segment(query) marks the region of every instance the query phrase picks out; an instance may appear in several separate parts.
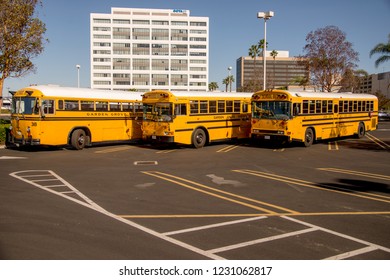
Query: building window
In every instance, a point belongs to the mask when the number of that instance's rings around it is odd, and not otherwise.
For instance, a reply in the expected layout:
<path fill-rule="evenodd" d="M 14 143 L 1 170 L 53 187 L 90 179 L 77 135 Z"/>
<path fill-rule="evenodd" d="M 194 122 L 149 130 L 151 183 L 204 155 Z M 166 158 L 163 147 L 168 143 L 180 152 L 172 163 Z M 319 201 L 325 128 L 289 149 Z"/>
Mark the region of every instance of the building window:
<path fill-rule="evenodd" d="M 111 20 L 109 19 L 102 19 L 94 18 L 93 21 L 95 23 L 111 23 Z"/>

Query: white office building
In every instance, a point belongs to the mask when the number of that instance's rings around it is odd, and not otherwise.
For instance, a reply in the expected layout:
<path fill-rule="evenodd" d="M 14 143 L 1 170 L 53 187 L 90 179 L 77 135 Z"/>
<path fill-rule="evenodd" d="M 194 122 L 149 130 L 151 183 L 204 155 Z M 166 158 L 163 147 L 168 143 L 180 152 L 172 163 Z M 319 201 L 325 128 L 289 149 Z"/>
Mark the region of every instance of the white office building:
<path fill-rule="evenodd" d="M 190 10 L 172 9 L 111 8 L 111 14 L 92 13 L 90 16 L 91 88 L 99 89 L 134 90 L 143 92 L 156 89 L 163 89 L 175 91 L 204 91 L 208 90 L 209 34 L 209 17 L 196 17 L 190 16 Z"/>

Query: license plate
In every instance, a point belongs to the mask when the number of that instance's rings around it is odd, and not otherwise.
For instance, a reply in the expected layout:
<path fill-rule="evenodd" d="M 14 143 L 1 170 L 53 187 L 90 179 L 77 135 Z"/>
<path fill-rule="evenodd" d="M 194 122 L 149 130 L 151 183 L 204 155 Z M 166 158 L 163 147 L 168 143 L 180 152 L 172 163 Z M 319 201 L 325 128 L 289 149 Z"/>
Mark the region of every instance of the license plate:
<path fill-rule="evenodd" d="M 156 140 L 154 139 L 158 138 L 154 135 L 152 135 L 152 139 Z"/>
<path fill-rule="evenodd" d="M 265 139 L 270 140 L 270 136 L 269 135 L 265 135 L 264 138 Z"/>

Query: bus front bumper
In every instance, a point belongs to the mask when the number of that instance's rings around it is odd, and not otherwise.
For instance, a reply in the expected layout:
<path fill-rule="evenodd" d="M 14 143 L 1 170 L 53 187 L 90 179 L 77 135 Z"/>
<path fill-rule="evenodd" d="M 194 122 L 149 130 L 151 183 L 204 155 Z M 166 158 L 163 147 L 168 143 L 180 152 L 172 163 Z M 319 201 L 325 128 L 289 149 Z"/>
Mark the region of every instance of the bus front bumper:
<path fill-rule="evenodd" d="M 11 132 L 11 130 L 7 129 L 6 130 L 6 139 L 5 143 L 6 147 L 12 147 L 20 145 L 32 145 L 30 146 L 36 145 L 40 145 L 40 139 L 35 139 L 31 137 L 29 137 L 25 138 L 23 135 L 19 138 L 15 137 Z"/>
<path fill-rule="evenodd" d="M 146 142 L 165 143 L 173 143 L 174 141 L 174 136 L 161 136 L 154 135 L 150 136 L 146 136 L 144 140 L 148 141 Z"/>
<path fill-rule="evenodd" d="M 277 131 L 272 131 L 274 132 L 263 132 L 251 133 L 251 139 L 254 140 L 259 140 L 276 141 L 285 141 L 290 142 L 291 140 L 289 136 L 281 133 L 277 133 Z"/>

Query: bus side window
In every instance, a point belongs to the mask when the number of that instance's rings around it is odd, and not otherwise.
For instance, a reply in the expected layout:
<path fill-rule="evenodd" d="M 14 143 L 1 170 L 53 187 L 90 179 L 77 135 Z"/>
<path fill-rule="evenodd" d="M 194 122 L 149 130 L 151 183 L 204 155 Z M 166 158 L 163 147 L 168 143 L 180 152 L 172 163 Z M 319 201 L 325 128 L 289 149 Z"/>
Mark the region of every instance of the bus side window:
<path fill-rule="evenodd" d="M 190 100 L 190 114 L 198 114 L 199 112 L 199 105 L 198 100 Z"/>
<path fill-rule="evenodd" d="M 109 105 L 110 111 L 121 111 L 121 103 L 119 102 L 110 102 Z"/>
<path fill-rule="evenodd" d="M 177 115 L 186 115 L 186 104 L 176 104 L 175 106 L 175 110 L 174 114 Z"/>
<path fill-rule="evenodd" d="M 100 101 L 96 101 L 95 104 L 96 111 L 108 111 L 108 102 Z"/>
<path fill-rule="evenodd" d="M 54 100 L 42 100 L 42 109 L 44 114 L 54 114 Z"/>
<path fill-rule="evenodd" d="M 79 109 L 79 101 L 75 100 L 65 100 L 64 102 L 65 104 L 65 108 L 63 108 L 67 111 L 78 111 Z"/>
<path fill-rule="evenodd" d="M 122 105 L 123 111 L 132 112 L 134 112 L 134 104 L 130 102 L 131 103 L 122 103 Z"/>
<path fill-rule="evenodd" d="M 58 100 L 58 110 L 64 110 L 65 104 L 64 106 L 64 101 L 62 100 Z"/>
<path fill-rule="evenodd" d="M 142 113 L 143 111 L 143 107 L 142 103 L 140 103 L 136 102 L 134 105 L 135 112 L 138 113 L 136 112 Z"/>
<path fill-rule="evenodd" d="M 293 114 L 294 116 L 298 116 L 301 112 L 300 108 L 301 106 L 301 104 L 299 103 L 293 103 Z"/>
<path fill-rule="evenodd" d="M 248 103 L 243 103 L 242 106 L 242 111 L 243 113 L 247 113 L 248 111 Z"/>

